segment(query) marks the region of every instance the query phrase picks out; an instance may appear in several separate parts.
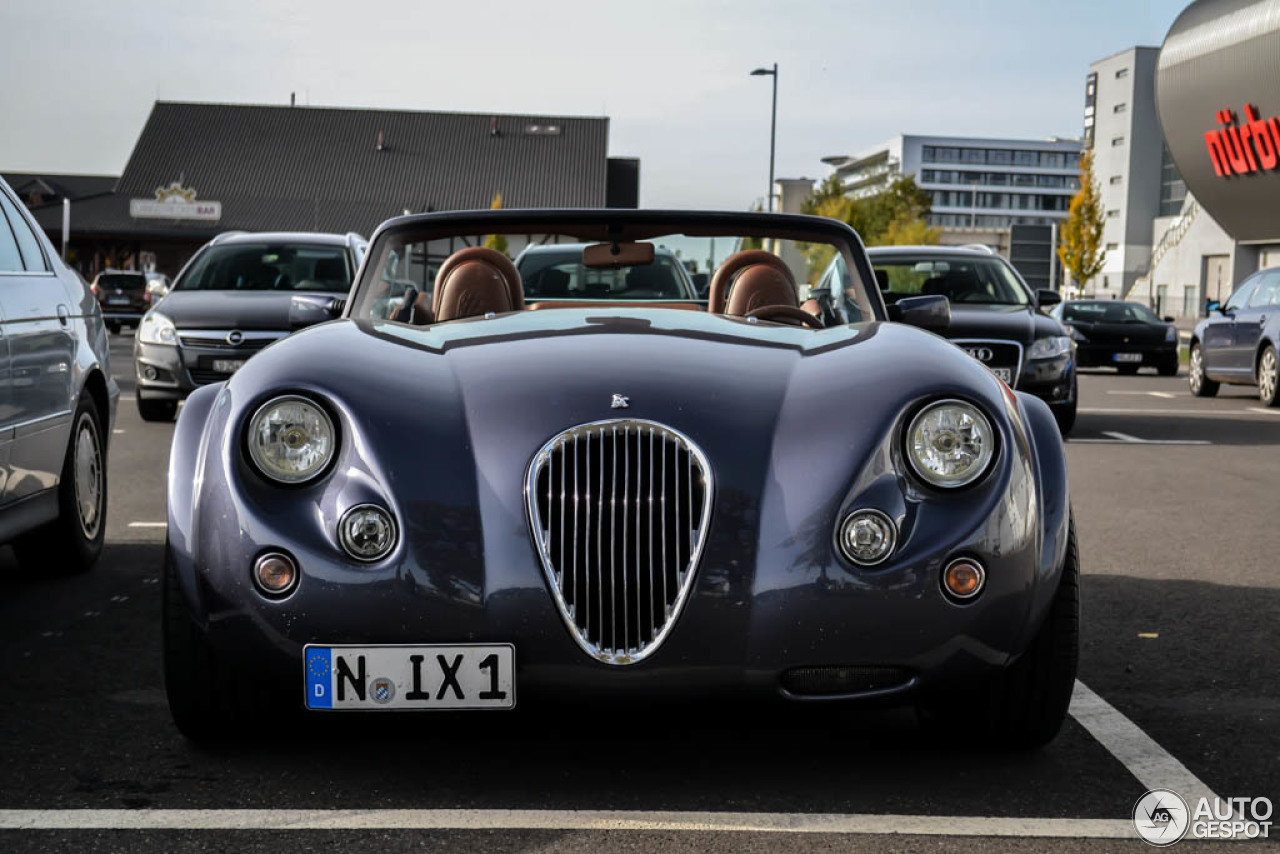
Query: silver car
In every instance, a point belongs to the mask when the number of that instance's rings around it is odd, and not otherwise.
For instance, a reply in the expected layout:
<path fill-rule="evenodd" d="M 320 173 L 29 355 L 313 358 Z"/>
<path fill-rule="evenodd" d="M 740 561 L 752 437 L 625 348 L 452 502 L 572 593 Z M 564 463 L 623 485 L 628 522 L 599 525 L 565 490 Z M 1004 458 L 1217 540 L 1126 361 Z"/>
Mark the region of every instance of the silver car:
<path fill-rule="evenodd" d="M 43 233 L 4 181 L 0 179 L 0 379 L 5 393 L 0 396 L 0 543 L 11 543 L 21 563 L 62 572 L 86 571 L 97 560 L 103 543 L 107 505 L 106 460 L 119 390 L 109 371 L 108 334 L 95 297 L 77 274 L 64 265 Z"/>

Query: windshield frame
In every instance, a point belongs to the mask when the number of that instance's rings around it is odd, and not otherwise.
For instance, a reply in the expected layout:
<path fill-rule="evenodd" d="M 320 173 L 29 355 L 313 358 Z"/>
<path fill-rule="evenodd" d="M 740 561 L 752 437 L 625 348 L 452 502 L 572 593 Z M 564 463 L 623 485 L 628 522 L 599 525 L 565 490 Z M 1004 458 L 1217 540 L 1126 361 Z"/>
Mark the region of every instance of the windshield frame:
<path fill-rule="evenodd" d="M 873 248 L 869 253 L 869 260 L 873 269 L 880 265 L 891 266 L 902 266 L 924 262 L 962 262 L 974 264 L 987 263 L 993 264 L 1003 269 L 1006 280 L 1013 283 L 1024 298 L 1023 302 L 949 301 L 952 306 L 969 307 L 990 306 L 1035 309 L 1037 305 L 1036 296 L 1012 264 L 1001 255 L 940 251 L 925 251 L 921 252 L 899 251 L 895 248 L 882 251 Z"/>
<path fill-rule="evenodd" d="M 371 238 L 370 247 L 345 307 L 343 318 L 358 318 L 364 302 L 379 283 L 392 243 L 413 243 L 480 234 L 560 234 L 585 242 L 634 241 L 678 235 L 694 237 L 722 237 L 727 234 L 753 238 L 770 238 L 830 244 L 841 253 L 850 271 L 855 273 L 859 305 L 868 321 L 889 319 L 875 282 L 862 241 L 854 230 L 842 222 L 829 218 L 792 214 L 618 209 L 554 209 L 532 210 L 504 209 L 422 214 L 394 218 L 382 224 Z M 618 308 L 643 307 L 645 301 L 617 301 Z"/>
<path fill-rule="evenodd" d="M 1111 305 L 1123 306 L 1135 309 L 1138 316 L 1137 321 L 1148 325 L 1169 325 L 1163 319 L 1147 306 L 1130 300 L 1074 300 L 1064 303 L 1060 318 L 1062 323 L 1114 323 L 1118 324 L 1136 322 L 1124 320 L 1109 320 L 1104 317 L 1096 319 L 1084 318 L 1068 318 L 1068 313 L 1071 309 L 1084 305 L 1100 305 L 1105 307 Z M 1150 317 L 1148 319 L 1142 316 L 1144 312 Z"/>

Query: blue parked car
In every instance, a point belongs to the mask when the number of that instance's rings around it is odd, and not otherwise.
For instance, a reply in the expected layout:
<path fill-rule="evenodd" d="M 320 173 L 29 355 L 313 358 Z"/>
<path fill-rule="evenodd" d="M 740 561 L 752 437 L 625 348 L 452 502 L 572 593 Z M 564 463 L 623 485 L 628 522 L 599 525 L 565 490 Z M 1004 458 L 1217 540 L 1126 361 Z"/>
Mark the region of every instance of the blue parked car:
<path fill-rule="evenodd" d="M 1196 325 L 1190 345 L 1189 383 L 1192 394 L 1199 397 L 1215 397 L 1221 384 L 1256 385 L 1261 402 L 1267 406 L 1276 406 L 1280 401 L 1277 391 L 1280 377 L 1280 359 L 1277 349 L 1280 344 L 1280 266 L 1259 271 L 1244 281 L 1223 306 L 1216 300 L 1208 303 L 1209 316 Z"/>

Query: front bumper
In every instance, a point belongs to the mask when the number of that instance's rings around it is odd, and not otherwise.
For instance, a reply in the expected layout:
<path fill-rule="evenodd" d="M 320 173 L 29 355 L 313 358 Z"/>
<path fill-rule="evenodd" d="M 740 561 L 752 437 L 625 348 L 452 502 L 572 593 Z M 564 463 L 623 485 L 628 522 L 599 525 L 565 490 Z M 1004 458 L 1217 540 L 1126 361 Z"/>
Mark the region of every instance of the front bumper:
<path fill-rule="evenodd" d="M 1152 367 L 1158 367 L 1172 362 L 1176 363 L 1178 358 L 1178 342 L 1171 342 L 1154 345 L 1132 345 L 1109 343 L 1079 342 L 1077 346 L 1077 357 L 1081 367 L 1113 367 L 1138 365 Z M 1137 352 L 1141 357 L 1141 361 L 1119 362 L 1114 358 L 1118 354 L 1132 354 Z"/>
<path fill-rule="evenodd" d="M 182 400 L 198 387 L 228 380 L 231 374 L 213 370 L 213 359 L 245 361 L 260 352 L 263 348 L 204 348 L 187 345 L 167 345 L 147 344 L 135 341 L 134 354 L 134 370 L 138 395 L 146 399 L 163 400 Z"/>
<path fill-rule="evenodd" d="M 1024 365 L 1020 374 L 1017 389 L 1033 395 L 1052 405 L 1068 404 L 1074 399 L 1076 360 L 1072 353 L 1046 359 L 1028 360 Z"/>

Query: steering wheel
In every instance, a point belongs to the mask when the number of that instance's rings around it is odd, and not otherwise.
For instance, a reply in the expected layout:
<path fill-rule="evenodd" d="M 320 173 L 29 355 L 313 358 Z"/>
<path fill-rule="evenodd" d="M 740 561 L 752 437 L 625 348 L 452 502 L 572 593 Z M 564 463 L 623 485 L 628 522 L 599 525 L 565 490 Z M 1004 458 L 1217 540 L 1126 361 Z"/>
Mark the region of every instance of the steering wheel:
<path fill-rule="evenodd" d="M 776 322 L 797 323 L 808 328 L 817 330 L 824 328 L 820 319 L 809 313 L 797 307 L 782 305 L 765 305 L 757 308 L 747 313 L 746 317 Z"/>

